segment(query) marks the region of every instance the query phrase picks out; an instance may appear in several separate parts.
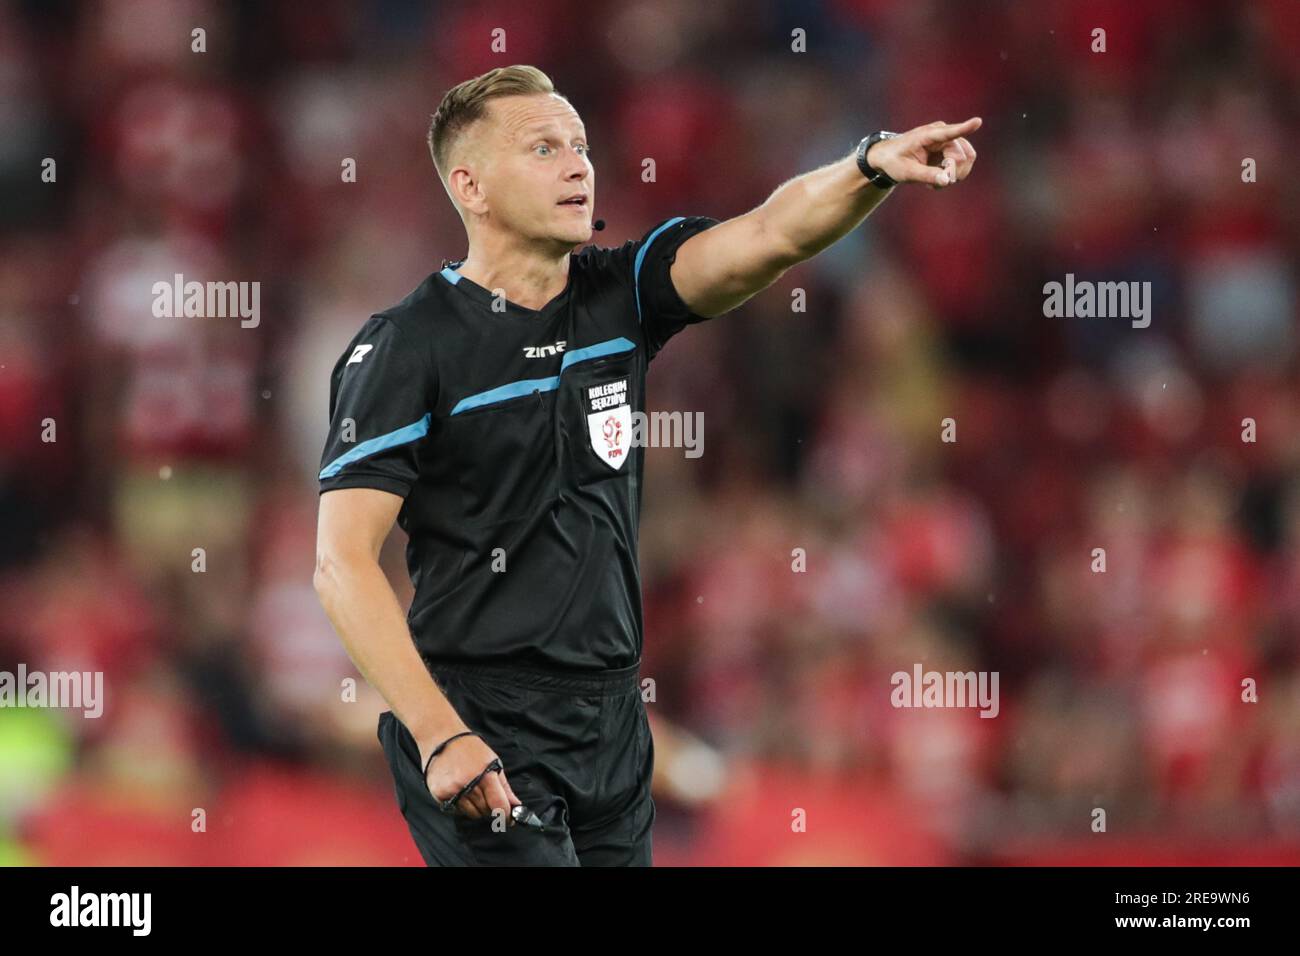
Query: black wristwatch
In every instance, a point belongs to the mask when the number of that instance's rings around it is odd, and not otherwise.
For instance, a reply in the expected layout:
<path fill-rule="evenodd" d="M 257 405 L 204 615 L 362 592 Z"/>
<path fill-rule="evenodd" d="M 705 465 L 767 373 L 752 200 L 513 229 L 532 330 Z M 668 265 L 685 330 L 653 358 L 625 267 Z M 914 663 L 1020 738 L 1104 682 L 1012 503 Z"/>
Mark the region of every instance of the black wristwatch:
<path fill-rule="evenodd" d="M 866 178 L 874 185 L 882 189 L 892 188 L 898 183 L 885 173 L 870 166 L 867 161 L 867 154 L 872 145 L 880 141 L 897 137 L 898 133 L 882 130 L 865 137 L 858 145 L 856 156 L 856 160 L 858 167 Z"/>

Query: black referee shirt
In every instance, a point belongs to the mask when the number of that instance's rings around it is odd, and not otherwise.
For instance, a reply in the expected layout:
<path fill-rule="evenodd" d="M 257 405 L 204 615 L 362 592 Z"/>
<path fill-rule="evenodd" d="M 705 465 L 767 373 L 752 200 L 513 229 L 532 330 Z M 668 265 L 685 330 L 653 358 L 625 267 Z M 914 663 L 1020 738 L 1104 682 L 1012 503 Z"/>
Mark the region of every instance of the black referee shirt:
<path fill-rule="evenodd" d="M 719 221 L 701 216 L 672 218 L 617 248 L 588 247 L 570 255 L 568 286 L 539 311 L 502 300 L 455 271 L 460 261 L 432 274 L 399 304 L 370 317 L 340 356 L 331 376 L 329 436 L 321 459 L 320 491 L 365 486 L 405 497 L 397 522 L 409 535 L 407 561 L 415 592 L 407 623 L 425 658 L 588 669 L 622 668 L 640 660 L 643 639 L 638 540 L 644 448 L 632 447 L 632 412 L 643 412 L 647 364 L 674 333 L 704 318 L 688 311 L 671 283 L 669 269 L 682 242 Z"/>

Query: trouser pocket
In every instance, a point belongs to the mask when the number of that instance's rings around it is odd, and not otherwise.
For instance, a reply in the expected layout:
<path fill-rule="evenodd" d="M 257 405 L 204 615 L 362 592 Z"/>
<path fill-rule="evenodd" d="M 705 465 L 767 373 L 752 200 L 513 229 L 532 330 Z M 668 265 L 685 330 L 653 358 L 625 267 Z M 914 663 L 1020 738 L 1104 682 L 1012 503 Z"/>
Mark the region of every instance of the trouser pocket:
<path fill-rule="evenodd" d="M 411 735 L 391 711 L 385 711 L 380 715 L 378 723 L 378 737 L 394 780 L 397 802 L 403 814 L 407 813 L 411 790 L 417 784 L 424 786 L 420 772 L 418 750 Z M 414 749 L 414 754 L 406 747 L 407 740 Z"/>

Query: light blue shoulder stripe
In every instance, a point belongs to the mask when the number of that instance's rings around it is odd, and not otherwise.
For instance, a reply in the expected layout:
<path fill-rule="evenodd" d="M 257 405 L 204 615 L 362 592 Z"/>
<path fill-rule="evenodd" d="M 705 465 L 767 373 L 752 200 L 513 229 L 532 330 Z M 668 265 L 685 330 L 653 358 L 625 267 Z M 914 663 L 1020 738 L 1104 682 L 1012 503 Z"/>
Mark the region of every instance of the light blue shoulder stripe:
<path fill-rule="evenodd" d="M 639 275 L 646 253 L 657 237 L 665 230 L 679 222 L 683 221 L 685 217 L 680 216 L 671 219 L 664 223 L 649 236 L 638 251 L 634 264 L 634 285 L 638 322 L 641 323 L 641 311 L 639 289 Z"/>
<path fill-rule="evenodd" d="M 349 464 L 384 450 L 419 439 L 429 432 L 432 414 L 426 413 L 420 420 L 375 438 L 364 441 L 329 463 L 319 474 L 319 479 L 333 477 Z"/>
<path fill-rule="evenodd" d="M 462 276 L 456 271 L 448 267 L 441 270 L 440 275 L 453 285 L 457 284 L 461 280 Z"/>

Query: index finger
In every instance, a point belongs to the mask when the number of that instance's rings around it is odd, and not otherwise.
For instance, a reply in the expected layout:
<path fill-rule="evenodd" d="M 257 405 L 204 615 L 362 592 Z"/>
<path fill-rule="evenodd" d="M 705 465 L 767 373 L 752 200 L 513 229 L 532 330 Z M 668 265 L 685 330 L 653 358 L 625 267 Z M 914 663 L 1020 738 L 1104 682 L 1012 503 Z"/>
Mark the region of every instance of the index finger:
<path fill-rule="evenodd" d="M 509 821 L 512 804 L 509 794 L 503 786 L 500 777 L 501 773 L 489 773 L 484 777 L 479 786 L 478 791 L 489 807 L 487 816 L 492 815 L 497 809 L 501 809 Z"/>
<path fill-rule="evenodd" d="M 946 124 L 939 126 L 921 127 L 920 142 L 924 145 L 935 145 L 950 141 L 973 132 L 982 125 L 982 117 L 973 117 L 959 124 Z"/>

